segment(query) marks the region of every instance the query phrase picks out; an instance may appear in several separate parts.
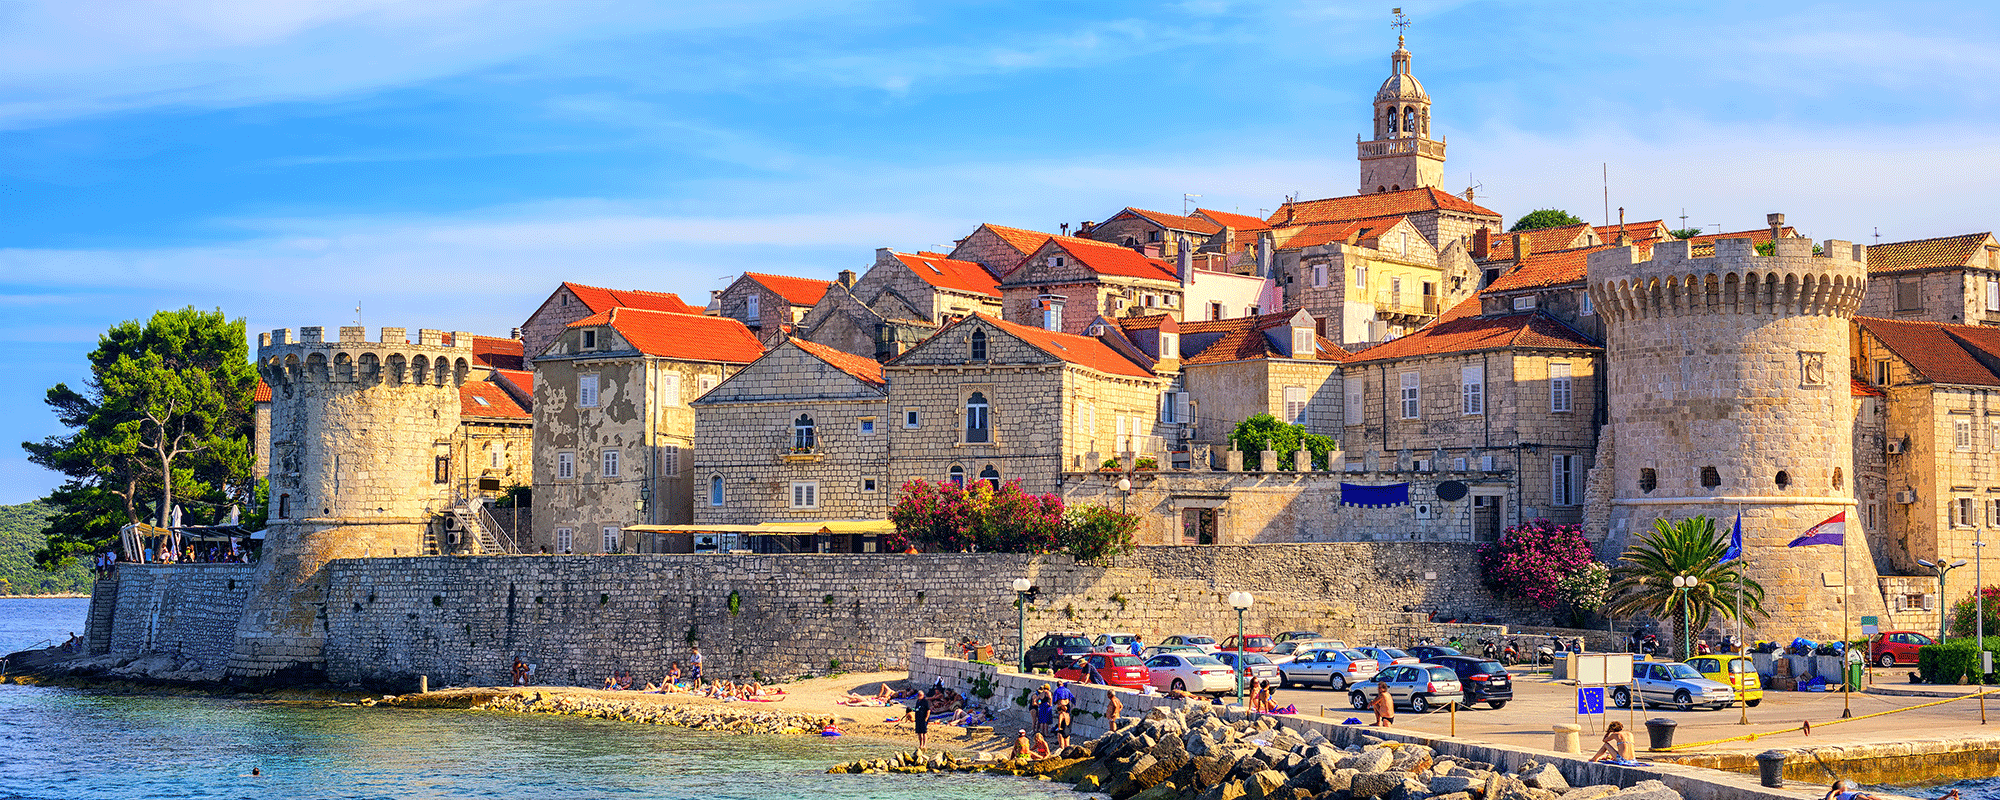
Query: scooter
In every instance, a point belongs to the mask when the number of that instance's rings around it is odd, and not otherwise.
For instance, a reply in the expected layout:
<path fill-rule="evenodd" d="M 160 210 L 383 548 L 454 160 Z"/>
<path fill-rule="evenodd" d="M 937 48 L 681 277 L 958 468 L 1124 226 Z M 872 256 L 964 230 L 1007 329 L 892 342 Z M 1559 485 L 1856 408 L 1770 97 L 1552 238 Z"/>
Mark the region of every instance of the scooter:
<path fill-rule="evenodd" d="M 1550 637 L 1550 643 L 1544 644 L 1538 646 L 1536 660 L 1538 664 L 1553 664 L 1556 650 L 1556 641 L 1555 637 Z"/>
<path fill-rule="evenodd" d="M 1485 658 L 1497 660 L 1500 650 L 1497 640 L 1491 637 L 1484 637 L 1477 640 L 1483 646 L 1482 653 Z"/>
<path fill-rule="evenodd" d="M 1505 666 L 1512 666 L 1520 663 L 1522 659 L 1522 654 L 1515 640 L 1509 639 L 1501 650 L 1498 658 Z"/>

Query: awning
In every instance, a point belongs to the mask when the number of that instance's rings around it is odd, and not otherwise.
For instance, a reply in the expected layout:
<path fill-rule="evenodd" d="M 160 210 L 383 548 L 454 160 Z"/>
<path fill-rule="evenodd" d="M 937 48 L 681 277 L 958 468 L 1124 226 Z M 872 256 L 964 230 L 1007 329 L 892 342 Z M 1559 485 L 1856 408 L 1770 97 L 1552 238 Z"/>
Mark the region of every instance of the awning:
<path fill-rule="evenodd" d="M 693 533 L 733 533 L 774 535 L 847 534 L 885 534 L 895 532 L 894 524 L 887 520 L 828 520 L 824 521 L 787 521 L 750 524 L 666 525 L 635 525 L 624 527 L 625 531 Z"/>

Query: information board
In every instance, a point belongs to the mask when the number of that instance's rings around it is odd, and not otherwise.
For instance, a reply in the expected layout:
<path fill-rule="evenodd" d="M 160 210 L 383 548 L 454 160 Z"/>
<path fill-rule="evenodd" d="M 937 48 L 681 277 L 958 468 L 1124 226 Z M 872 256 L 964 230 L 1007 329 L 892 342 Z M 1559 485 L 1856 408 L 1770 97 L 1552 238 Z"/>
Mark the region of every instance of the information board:
<path fill-rule="evenodd" d="M 1630 683 L 1632 678 L 1632 656 L 1628 654 L 1604 654 L 1580 653 L 1572 656 L 1576 668 L 1574 677 L 1579 686 L 1595 686 L 1618 685 Z"/>

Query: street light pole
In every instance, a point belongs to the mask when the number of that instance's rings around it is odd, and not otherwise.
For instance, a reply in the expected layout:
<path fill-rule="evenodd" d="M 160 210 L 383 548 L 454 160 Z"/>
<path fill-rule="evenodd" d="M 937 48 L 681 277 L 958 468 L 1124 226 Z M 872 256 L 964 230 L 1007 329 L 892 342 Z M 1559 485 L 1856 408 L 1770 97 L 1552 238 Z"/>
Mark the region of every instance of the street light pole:
<path fill-rule="evenodd" d="M 1129 495 L 1133 485 L 1129 477 L 1121 477 L 1115 486 L 1121 491 L 1121 515 L 1126 514 Z"/>
<path fill-rule="evenodd" d="M 1246 591 L 1238 591 L 1229 593 L 1228 600 L 1238 617 L 1238 625 L 1237 648 L 1235 657 L 1237 706 L 1243 709 L 1243 697 L 1244 681 L 1248 674 L 1246 659 L 1246 649 L 1244 615 L 1253 603 L 1254 599 L 1251 593 Z"/>
<path fill-rule="evenodd" d="M 1693 576 L 1681 575 L 1674 578 L 1671 582 L 1679 596 L 1679 608 L 1683 623 L 1683 629 L 1680 646 L 1683 662 L 1693 655 L 1691 640 L 1691 615 L 1687 603 L 1688 593 L 1699 585 L 1699 579 Z"/>
<path fill-rule="evenodd" d="M 1028 673 L 1027 654 L 1025 643 L 1025 609 L 1027 593 L 1032 587 L 1032 583 L 1027 578 L 1017 578 L 1012 583 L 1012 588 L 1017 596 L 1017 650 L 1019 670 L 1022 674 Z"/>
<path fill-rule="evenodd" d="M 1947 632 L 1946 577 L 1949 571 L 1965 565 L 1969 562 L 1963 558 L 1948 564 L 1942 561 L 1934 563 L 1924 559 L 1918 559 L 1919 564 L 1936 572 L 1939 582 L 1938 602 L 1940 633 L 1938 639 L 1939 644 L 1945 643 Z"/>

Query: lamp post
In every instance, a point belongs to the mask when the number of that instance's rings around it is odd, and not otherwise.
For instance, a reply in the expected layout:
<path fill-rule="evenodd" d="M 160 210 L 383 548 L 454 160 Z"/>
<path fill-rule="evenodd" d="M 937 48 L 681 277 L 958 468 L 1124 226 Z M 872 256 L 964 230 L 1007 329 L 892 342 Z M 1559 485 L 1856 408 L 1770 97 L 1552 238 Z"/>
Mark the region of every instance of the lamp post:
<path fill-rule="evenodd" d="M 1672 583 L 1676 591 L 1680 596 L 1680 608 L 1683 624 L 1682 636 L 1679 643 L 1683 662 L 1693 654 L 1691 639 L 1691 614 L 1688 606 L 1687 593 L 1699 586 L 1699 579 L 1694 576 L 1682 575 L 1673 578 Z"/>
<path fill-rule="evenodd" d="M 1940 617 L 1940 633 L 1938 639 L 1940 644 L 1944 643 L 1947 629 L 1946 622 L 1946 575 L 1953 569 L 1964 566 L 1969 562 L 1963 558 L 1946 565 L 1942 560 L 1935 563 L 1922 559 L 1918 559 L 1919 564 L 1936 572 L 1939 581 L 1938 606 Z"/>
<path fill-rule="evenodd" d="M 1129 495 L 1133 485 L 1129 477 L 1122 477 L 1117 481 L 1116 486 L 1121 492 L 1121 515 L 1127 513 L 1127 504 L 1129 499 Z"/>
<path fill-rule="evenodd" d="M 1017 596 L 1017 652 L 1020 672 L 1024 674 L 1028 673 L 1027 652 L 1025 644 L 1025 606 L 1028 593 L 1032 588 L 1032 583 L 1026 577 L 1015 579 L 1011 585 Z"/>
<path fill-rule="evenodd" d="M 1253 603 L 1254 599 L 1251 593 L 1246 591 L 1235 591 L 1228 594 L 1228 603 L 1235 609 L 1238 619 L 1238 631 L 1235 664 L 1237 674 L 1236 683 L 1237 706 L 1243 708 L 1243 696 L 1244 680 L 1248 673 L 1245 659 L 1246 653 L 1244 637 L 1245 629 L 1244 621 L 1245 613 Z"/>

